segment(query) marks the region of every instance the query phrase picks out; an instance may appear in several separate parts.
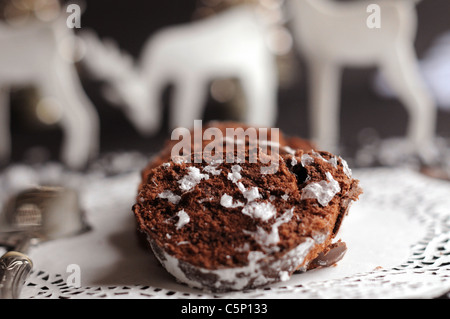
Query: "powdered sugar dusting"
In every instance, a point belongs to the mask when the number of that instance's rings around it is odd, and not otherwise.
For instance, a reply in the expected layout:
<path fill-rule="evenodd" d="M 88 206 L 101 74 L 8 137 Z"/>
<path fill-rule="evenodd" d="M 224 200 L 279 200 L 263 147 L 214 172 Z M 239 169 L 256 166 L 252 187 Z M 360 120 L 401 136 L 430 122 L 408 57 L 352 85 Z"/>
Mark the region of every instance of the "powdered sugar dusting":
<path fill-rule="evenodd" d="M 328 181 L 322 181 L 310 184 L 305 187 L 302 192 L 301 200 L 308 199 L 316 199 L 323 206 L 327 206 L 336 194 L 340 192 L 340 187 L 338 182 L 332 177 L 331 173 L 327 172 L 326 175 Z"/>

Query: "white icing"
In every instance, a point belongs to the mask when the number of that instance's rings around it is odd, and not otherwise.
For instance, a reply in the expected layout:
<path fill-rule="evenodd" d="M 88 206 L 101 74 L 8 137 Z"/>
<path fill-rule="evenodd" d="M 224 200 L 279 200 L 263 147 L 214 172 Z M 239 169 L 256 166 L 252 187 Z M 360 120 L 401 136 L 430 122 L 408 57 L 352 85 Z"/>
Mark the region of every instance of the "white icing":
<path fill-rule="evenodd" d="M 198 202 L 198 203 L 202 204 L 201 203 L 205 202 L 209 202 L 214 200 L 214 196 L 212 196 L 208 198 L 199 199 Z"/>
<path fill-rule="evenodd" d="M 287 271 L 284 271 L 280 272 L 280 280 L 282 281 L 286 281 L 290 279 L 290 275 Z"/>
<path fill-rule="evenodd" d="M 301 158 L 301 162 L 303 167 L 311 165 L 313 162 L 314 164 L 314 158 L 307 154 L 303 154 Z"/>
<path fill-rule="evenodd" d="M 273 247 L 273 245 L 276 245 L 279 241 L 280 240 L 278 232 L 278 228 L 273 228 L 272 226 L 272 231 L 268 233 L 262 228 L 263 227 L 258 226 L 256 232 L 251 232 L 244 230 L 244 233 L 252 236 L 255 241 L 266 251 L 268 252 L 272 251 L 276 251 L 278 247 Z"/>
<path fill-rule="evenodd" d="M 255 219 L 261 219 L 262 221 L 266 221 L 275 216 L 277 212 L 276 208 L 270 203 L 262 202 L 250 202 L 242 209 L 242 213 L 251 217 Z"/>
<path fill-rule="evenodd" d="M 178 204 L 181 198 L 181 196 L 175 194 L 171 191 L 170 190 L 166 190 L 159 194 L 158 193 L 158 197 L 163 199 L 167 199 L 170 203 L 174 204 Z"/>
<path fill-rule="evenodd" d="M 312 234 L 312 237 L 317 244 L 321 244 L 325 242 L 325 241 L 328 236 L 328 234 L 321 232 L 317 232 L 317 231 Z"/>
<path fill-rule="evenodd" d="M 237 183 L 242 177 L 242 176 L 240 173 L 242 169 L 242 167 L 238 165 L 233 165 L 231 169 L 232 172 L 230 173 L 228 173 L 228 179 L 232 181 L 233 183 Z"/>
<path fill-rule="evenodd" d="M 168 161 L 167 163 L 163 163 L 162 166 L 164 168 L 166 168 L 170 167 L 170 163 Z"/>
<path fill-rule="evenodd" d="M 246 242 L 240 247 L 235 248 L 235 251 L 240 252 L 246 252 L 250 250 L 250 246 L 248 242 Z"/>
<path fill-rule="evenodd" d="M 186 169 L 190 172 L 180 180 L 177 182 L 181 185 L 179 186 L 182 191 L 188 191 L 192 189 L 194 187 L 203 179 L 207 180 L 209 179 L 209 175 L 205 174 L 201 174 L 199 169 L 195 167 L 189 167 Z"/>
<path fill-rule="evenodd" d="M 331 160 L 326 161 L 329 163 L 334 167 L 337 168 L 338 163 L 337 160 L 336 156 L 333 157 L 329 159 Z"/>
<path fill-rule="evenodd" d="M 285 194 L 281 196 L 283 200 L 287 201 L 289 199 L 289 195 L 287 194 Z"/>
<path fill-rule="evenodd" d="M 220 204 L 226 208 L 232 208 L 244 206 L 245 205 L 241 202 L 236 200 L 237 201 L 233 201 L 233 197 L 229 195 L 225 194 L 221 196 Z"/>
<path fill-rule="evenodd" d="M 327 160 L 318 153 L 314 151 L 313 150 L 312 154 L 323 161 L 328 163 L 332 165 L 335 168 L 337 168 L 337 160 L 336 156 L 333 157 L 328 160 Z"/>
<path fill-rule="evenodd" d="M 182 210 L 178 212 L 177 215 L 179 218 L 178 222 L 176 224 L 176 228 L 179 229 L 186 225 L 188 222 L 189 224 L 190 219 L 189 215 L 183 210 Z"/>
<path fill-rule="evenodd" d="M 292 155 L 291 162 L 291 166 L 296 166 L 298 164 L 297 159 L 293 156 Z"/>
<path fill-rule="evenodd" d="M 308 237 L 305 241 L 281 257 L 276 259 L 268 257 L 265 253 L 257 251 L 251 251 L 248 255 L 248 265 L 241 267 L 212 269 L 190 266 L 208 277 L 216 276 L 218 278 L 213 285 L 214 288 L 223 288 L 225 284 L 227 289 L 236 290 L 242 290 L 250 284 L 258 286 L 264 285 L 281 280 L 286 281 L 291 273 L 304 263 L 305 258 L 314 245 L 314 241 Z M 163 251 L 162 256 L 155 254 L 166 270 L 180 281 L 191 287 L 203 289 L 207 288 L 201 282 L 188 278 L 185 274 L 183 270 L 186 266 L 180 268 L 180 261 L 174 257 Z M 273 269 L 281 269 L 288 262 L 291 267 L 287 270 L 280 271 L 278 278 L 268 278 L 265 272 L 268 268 Z"/>
<path fill-rule="evenodd" d="M 275 222 L 271 227 L 271 230 L 268 234 L 262 227 L 258 226 L 256 232 L 251 232 L 244 230 L 244 233 L 252 235 L 255 240 L 265 251 L 270 252 L 277 251 L 280 249 L 274 245 L 278 244 L 280 240 L 279 233 L 279 227 L 283 224 L 288 222 L 292 219 L 293 215 L 294 208 L 291 208 L 284 213 L 281 217 L 277 218 Z"/>
<path fill-rule="evenodd" d="M 243 190 L 242 190 L 239 184 L 238 186 L 239 188 L 243 193 L 244 198 L 246 198 L 248 202 L 252 202 L 253 200 L 261 198 L 261 196 L 257 187 L 253 187 L 247 190 L 242 184 L 243 183 L 240 183 L 243 188 Z"/>
<path fill-rule="evenodd" d="M 243 193 L 247 190 L 246 189 L 242 182 L 239 182 L 235 184 L 237 185 L 239 190 Z"/>
<path fill-rule="evenodd" d="M 352 178 L 352 171 L 349 167 L 347 161 L 346 161 L 341 157 L 339 157 L 343 166 L 343 171 L 346 175 L 347 177 Z"/>
<path fill-rule="evenodd" d="M 220 175 L 221 171 L 221 169 L 217 169 L 216 167 L 212 165 L 209 165 L 203 168 L 204 171 L 213 175 Z"/>
<path fill-rule="evenodd" d="M 241 173 L 242 167 L 238 165 L 233 165 L 231 171 L 228 175 L 228 179 L 232 181 L 238 188 L 242 193 L 247 202 L 248 203 L 244 206 L 241 202 L 237 201 L 237 203 L 233 202 L 233 198 L 226 194 L 222 196 L 221 201 L 222 206 L 227 207 L 234 207 L 243 206 L 242 213 L 251 217 L 255 219 L 261 219 L 262 221 L 266 221 L 275 216 L 276 216 L 277 212 L 276 208 L 270 203 L 264 202 L 255 202 L 256 199 L 262 198 L 257 187 L 252 187 L 248 189 L 239 181 L 242 177 Z"/>
<path fill-rule="evenodd" d="M 247 199 L 248 202 L 251 202 L 256 199 L 261 198 L 261 196 L 257 187 L 253 187 L 247 190 L 243 183 L 238 181 L 243 177 L 240 173 L 242 171 L 242 167 L 238 165 L 234 165 L 231 169 L 231 173 L 228 173 L 228 179 L 232 181 L 233 183 L 237 185 L 238 189 L 242 192 L 243 196 Z"/>
<path fill-rule="evenodd" d="M 323 206 L 327 206 L 336 194 L 340 192 L 340 187 L 338 182 L 333 179 L 332 174 L 326 171 L 326 175 L 328 182 L 324 180 L 319 182 L 308 184 L 302 191 L 302 200 L 307 199 L 316 199 Z"/>

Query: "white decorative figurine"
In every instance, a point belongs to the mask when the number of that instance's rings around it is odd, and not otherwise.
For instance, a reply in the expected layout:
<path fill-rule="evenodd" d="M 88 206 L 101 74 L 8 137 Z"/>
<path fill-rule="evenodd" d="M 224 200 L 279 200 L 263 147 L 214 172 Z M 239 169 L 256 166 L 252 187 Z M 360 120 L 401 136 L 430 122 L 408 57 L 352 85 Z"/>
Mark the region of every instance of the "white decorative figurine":
<path fill-rule="evenodd" d="M 66 25 L 66 18 L 61 18 L 51 22 L 45 22 L 37 20 L 18 26 L 13 26 L 0 22 L 0 87 L 4 89 L 0 90 L 0 161 L 6 161 L 10 158 L 11 146 L 11 138 L 9 128 L 9 87 L 14 86 L 21 86 L 32 85 L 40 91 L 42 97 L 56 101 L 59 106 L 60 117 L 59 122 L 64 135 L 62 150 L 62 159 L 69 166 L 73 168 L 82 168 L 90 158 L 97 154 L 99 137 L 98 126 L 98 115 L 82 87 L 73 61 L 66 60 L 61 52 L 62 46 L 70 41 L 75 42 L 75 35 Z"/>
<path fill-rule="evenodd" d="M 210 81 L 220 78 L 236 78 L 240 81 L 247 100 L 247 107 L 243 121 L 254 125 L 271 126 L 275 123 L 277 112 L 277 95 L 278 85 L 276 59 L 274 55 L 269 49 L 266 42 L 266 25 L 257 14 L 253 6 L 242 5 L 205 19 L 187 24 L 165 28 L 150 37 L 141 54 L 138 65 L 134 65 L 129 57 L 100 42 L 93 36 L 85 35 L 87 50 L 85 62 L 93 74 L 106 81 L 126 105 L 125 112 L 133 123 L 141 132 L 151 134 L 159 129 L 162 121 L 162 110 L 161 99 L 162 91 L 167 84 L 172 83 L 176 86 L 170 113 L 170 127 L 191 127 L 196 119 L 202 118 Z"/>
<path fill-rule="evenodd" d="M 321 148 L 335 152 L 339 142 L 339 109 L 341 76 L 342 68 L 346 66 L 377 66 L 380 70 L 405 106 L 409 114 L 409 124 L 407 133 L 412 149 L 428 161 L 432 155 L 431 147 L 434 139 L 435 129 L 436 107 L 418 71 L 418 64 L 414 48 L 414 42 L 417 26 L 416 1 L 402 0 L 357 1 L 341 3 L 329 0 L 288 0 L 293 17 L 294 39 L 308 64 L 310 75 L 310 105 L 312 132 L 313 138 Z M 372 10 L 379 10 L 379 26 L 374 26 L 371 17 Z"/>

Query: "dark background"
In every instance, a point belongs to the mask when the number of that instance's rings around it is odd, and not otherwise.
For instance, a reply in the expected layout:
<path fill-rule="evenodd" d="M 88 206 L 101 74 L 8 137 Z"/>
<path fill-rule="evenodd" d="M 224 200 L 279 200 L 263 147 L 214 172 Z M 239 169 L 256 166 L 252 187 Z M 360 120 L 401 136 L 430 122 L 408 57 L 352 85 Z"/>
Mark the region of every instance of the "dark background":
<path fill-rule="evenodd" d="M 194 11 L 198 4 L 197 0 L 132 1 L 116 0 L 90 0 L 85 2 L 85 11 L 81 19 L 82 29 L 92 29 L 102 38 L 111 37 L 125 50 L 137 58 L 145 41 L 156 31 L 168 25 L 190 22 Z M 343 155 L 350 159 L 361 146 L 361 136 L 367 127 L 378 133 L 380 137 L 400 136 L 405 133 L 407 116 L 405 109 L 396 99 L 384 99 L 375 94 L 372 87 L 372 80 L 376 69 L 345 69 L 343 77 L 341 100 L 341 141 L 343 145 Z M 101 153 L 136 150 L 146 153 L 157 151 L 169 134 L 166 121 L 157 136 L 149 138 L 141 137 L 119 109 L 113 107 L 101 96 L 101 83 L 95 81 L 80 69 L 80 73 L 85 90 L 98 110 L 101 123 Z M 12 131 L 12 161 L 19 162 L 36 161 L 36 157 L 41 156 L 40 160 L 59 160 L 60 144 L 62 140 L 62 134 L 58 127 L 34 125 L 24 119 L 22 106 L 23 95 L 15 91 L 12 95 L 11 125 Z M 279 92 L 279 116 L 276 126 L 288 134 L 309 137 L 306 83 L 307 76 L 301 56 L 296 53 L 296 79 L 290 86 L 281 88 Z M 424 0 L 418 4 L 419 27 L 415 45 L 419 59 L 429 49 L 436 37 L 450 29 L 450 0 Z M 223 105 L 209 98 L 203 119 L 228 119 Z M 437 130 L 438 135 L 446 138 L 450 137 L 450 112 L 439 110 Z M 166 106 L 171 92 L 169 88 L 164 96 Z M 37 146 L 49 152 L 35 152 Z M 448 299 L 448 295 L 442 298 Z"/>
<path fill-rule="evenodd" d="M 192 21 L 194 10 L 199 3 L 195 0 L 134 1 L 103 0 L 85 2 L 85 10 L 81 19 L 81 30 L 92 29 L 102 38 L 113 38 L 121 48 L 137 58 L 144 43 L 154 32 L 166 26 Z M 361 132 L 366 128 L 371 128 L 378 133 L 380 137 L 401 136 L 405 133 L 407 116 L 405 109 L 396 99 L 384 99 L 375 94 L 372 87 L 372 80 L 376 69 L 344 69 L 341 102 L 341 142 L 343 146 L 343 155 L 351 158 L 356 150 L 361 146 Z M 81 70 L 82 81 L 86 91 L 98 110 L 101 122 L 101 153 L 119 150 L 138 150 L 148 153 L 158 150 L 163 140 L 169 136 L 166 120 L 161 131 L 156 136 L 149 138 L 141 137 L 120 111 L 109 104 L 100 93 L 101 83 L 92 80 Z M 277 126 L 287 134 L 308 137 L 308 123 L 306 70 L 300 57 L 296 52 L 295 81 L 288 87 L 281 88 L 279 92 L 279 115 Z M 13 152 L 12 157 L 14 161 L 26 161 L 31 155 L 30 150 L 37 145 L 49 150 L 46 159 L 58 159 L 62 135 L 58 127 L 32 127 L 22 120 L 20 115 L 21 109 L 12 107 L 12 124 Z M 424 0 L 418 4 L 419 27 L 415 46 L 420 59 L 437 36 L 450 29 L 450 0 Z M 203 119 L 228 119 L 222 105 L 210 98 Z M 438 122 L 438 135 L 445 137 L 450 136 L 450 112 L 439 111 Z M 168 89 L 163 96 L 166 104 L 172 90 Z M 20 98 L 12 96 L 13 104 L 20 102 Z"/>

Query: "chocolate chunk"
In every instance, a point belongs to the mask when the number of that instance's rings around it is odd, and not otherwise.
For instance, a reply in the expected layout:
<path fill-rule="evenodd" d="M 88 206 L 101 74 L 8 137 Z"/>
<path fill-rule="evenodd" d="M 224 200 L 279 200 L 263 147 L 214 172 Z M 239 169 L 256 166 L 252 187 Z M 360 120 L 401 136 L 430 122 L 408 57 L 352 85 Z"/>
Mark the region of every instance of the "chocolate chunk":
<path fill-rule="evenodd" d="M 311 262 L 308 266 L 308 270 L 318 268 L 329 267 L 334 265 L 338 262 L 343 258 L 347 251 L 347 245 L 343 242 L 340 241 L 330 245 L 329 250 L 325 252 L 320 252 L 318 256 L 313 260 Z"/>

